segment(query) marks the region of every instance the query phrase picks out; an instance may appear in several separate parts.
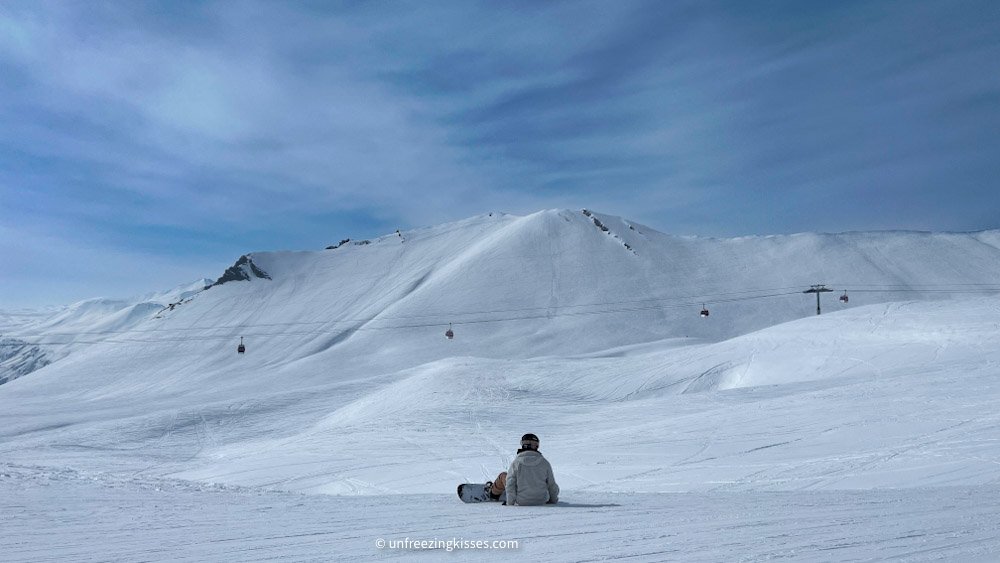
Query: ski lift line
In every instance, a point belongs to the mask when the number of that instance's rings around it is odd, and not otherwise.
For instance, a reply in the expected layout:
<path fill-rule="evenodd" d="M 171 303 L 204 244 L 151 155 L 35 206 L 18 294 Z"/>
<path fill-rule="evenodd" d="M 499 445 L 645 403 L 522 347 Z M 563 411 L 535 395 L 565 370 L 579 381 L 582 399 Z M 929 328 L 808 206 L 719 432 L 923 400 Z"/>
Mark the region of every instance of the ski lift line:
<path fill-rule="evenodd" d="M 846 291 L 858 293 L 931 293 L 952 294 L 956 293 L 969 294 L 985 294 L 1000 293 L 1000 288 L 984 289 L 974 290 L 970 289 L 964 290 L 930 289 L 847 289 Z"/>
<path fill-rule="evenodd" d="M 977 286 L 997 286 L 997 283 L 950 283 L 946 284 L 821 284 L 824 285 L 843 287 L 900 287 L 906 288 L 917 287 L 937 287 L 939 288 Z"/>
<path fill-rule="evenodd" d="M 518 312 L 591 307 L 597 307 L 613 305 L 624 305 L 638 303 L 654 303 L 674 301 L 685 299 L 702 300 L 698 302 L 713 303 L 721 302 L 719 299 L 702 299 L 706 296 L 682 296 L 644 299 L 638 300 L 617 301 L 568 305 L 563 305 L 556 307 L 530 307 L 509 309 L 466 312 L 448 312 L 429 315 L 413 315 L 390 317 L 382 317 L 386 319 L 406 319 L 444 317 L 450 317 Z M 714 294 L 706 297 L 721 297 L 733 295 L 743 295 L 754 293 L 770 292 L 796 288 L 783 288 L 752 290 Z M 353 320 L 342 320 L 337 322 L 345 322 L 364 321 L 364 319 L 357 319 Z"/>
<path fill-rule="evenodd" d="M 470 320 L 447 323 L 440 322 L 385 326 L 370 326 L 356 327 L 353 331 L 378 330 L 389 330 L 442 327 L 446 324 L 459 325 L 467 325 L 526 320 L 548 319 L 560 316 L 588 316 L 606 314 L 688 307 L 692 304 L 663 307 L 657 306 L 637 307 L 622 309 L 572 312 L 553 315 L 543 314 L 495 319 L 486 319 Z M 187 342 L 210 339 L 215 340 L 230 340 L 232 335 L 204 335 L 196 337 L 153 339 L 108 339 L 93 341 L 78 340 L 69 342 L 49 342 L 29 343 L 37 345 L 65 345 L 77 343 L 85 344 L 108 343 L 123 343 L 127 342 L 142 343 L 171 342 Z M 321 336 L 330 332 L 322 330 L 289 332 L 285 331 L 278 333 L 242 333 L 247 337 L 263 338 L 284 337 Z M 797 291 L 767 296 L 772 297 L 791 295 L 795 295 Z M 743 299 L 731 299 L 717 302 L 738 301 Z"/>
<path fill-rule="evenodd" d="M 569 312 L 550 315 L 544 314 L 498 319 L 484 319 L 452 322 L 448 324 L 461 325 L 486 324 L 486 323 L 525 320 L 547 319 L 559 317 L 573 317 L 657 310 L 688 308 L 694 306 L 689 303 L 682 305 L 637 307 L 605 310 Z M 408 328 L 441 327 L 443 323 L 402 325 L 382 327 L 375 326 L 371 327 L 362 327 L 357 330 L 386 330 Z M 799 292 L 790 292 L 765 296 L 754 297 L 759 298 L 775 297 L 791 295 L 795 295 Z M 722 303 L 746 300 L 745 299 L 735 299 L 719 300 L 710 303 Z"/>
<path fill-rule="evenodd" d="M 83 335 L 98 336 L 111 336 L 128 334 L 175 333 L 179 331 L 201 331 L 200 337 L 206 338 L 205 332 L 239 329 L 316 326 L 316 330 L 275 333 L 271 332 L 253 333 L 254 336 L 269 336 L 277 334 L 303 336 L 328 332 L 321 328 L 346 323 L 353 324 L 415 319 L 438 319 L 472 315 L 477 313 L 465 313 L 460 315 L 452 314 L 420 315 L 376 318 L 372 319 L 346 319 L 323 321 L 304 321 L 300 322 L 227 325 L 208 327 L 181 327 L 174 329 L 140 329 L 125 331 L 95 331 L 28 333 L 10 334 L 17 339 Z M 555 312 L 550 308 L 531 308 L 485 311 L 479 314 L 500 314 L 508 312 L 538 311 L 538 314 L 494 319 L 450 320 L 455 324 L 479 324 L 483 322 L 525 320 L 569 316 L 607 314 L 662 309 L 676 309 L 692 307 L 697 305 L 726 303 L 799 294 L 799 290 L 791 292 L 735 298 L 685 302 L 674 304 L 653 304 L 642 307 L 617 308 L 575 312 L 571 311 Z M 1000 287 L 975 289 L 894 289 L 845 289 L 841 286 L 840 290 L 862 293 L 900 293 L 985 294 L 1000 293 Z M 353 330 L 381 330 L 386 328 L 407 327 L 443 326 L 445 321 L 428 323 L 385 327 L 371 326 L 357 328 Z M 655 299 L 606 303 L 609 305 L 637 303 L 656 303 Z M 578 308 L 584 305 L 572 305 L 563 308 Z M 50 344 L 35 341 L 35 345 Z M 218 337 L 230 338 L 229 333 Z M 50 343 L 55 346 L 61 343 Z"/>
<path fill-rule="evenodd" d="M 493 319 L 482 319 L 445 323 L 441 322 L 386 326 L 369 326 L 357 327 L 352 331 L 414 329 L 419 328 L 438 328 L 448 325 L 469 325 L 528 320 L 549 319 L 556 317 L 572 317 L 656 310 L 667 308 L 691 308 L 692 304 L 663 307 L 655 306 L 608 310 L 571 312 L 554 315 L 542 314 L 527 316 Z M 196 337 L 143 339 L 139 338 L 112 338 L 92 341 L 82 340 L 63 342 L 25 342 L 37 346 L 49 346 L 78 344 L 127 343 L 178 343 L 211 340 L 231 340 L 233 335 L 205 335 Z M 329 330 L 270 333 L 253 333 L 243 332 L 244 337 L 264 338 L 318 336 L 329 334 Z M 798 291 L 755 297 L 756 298 L 788 296 L 798 294 Z M 744 299 L 733 299 L 716 301 L 713 303 L 740 301 Z"/>
<path fill-rule="evenodd" d="M 124 331 L 104 331 L 56 332 L 37 334 L 11 334 L 10 336 L 36 346 L 52 346 L 76 344 L 93 344 L 118 341 L 112 339 L 116 335 L 157 333 L 164 332 L 173 334 L 182 331 L 215 331 L 287 326 L 286 327 L 322 325 L 311 331 L 292 331 L 243 333 L 248 336 L 267 338 L 279 336 L 316 336 L 330 333 L 322 327 L 350 322 L 359 323 L 368 323 L 421 318 L 450 318 L 447 314 L 405 317 L 389 317 L 370 319 L 277 323 L 226 325 L 211 327 L 180 327 L 176 329 L 148 329 Z M 551 308 L 522 309 L 496 312 L 541 311 L 537 314 L 498 318 L 444 321 L 403 325 L 379 326 L 361 326 L 350 330 L 390 330 L 410 328 L 442 327 L 447 324 L 464 325 L 563 317 L 584 316 L 655 310 L 690 308 L 699 305 L 736 302 L 801 294 L 800 289 L 789 292 L 680 303 L 583 311 L 551 312 Z M 874 290 L 846 289 L 852 292 L 889 293 L 899 292 L 957 294 L 989 294 L 1000 293 L 1000 287 L 987 289 L 935 290 L 901 289 L 895 290 Z M 93 341 L 77 340 L 66 342 L 29 342 L 23 339 L 71 336 L 79 334 L 95 336 L 108 335 L 112 338 Z M 232 334 L 208 335 L 203 333 L 195 337 L 180 339 L 149 339 L 145 340 L 131 339 L 130 342 L 183 342 L 201 339 L 231 339 Z M 649 300 L 613 303 L 618 304 L 651 302 Z"/>
<path fill-rule="evenodd" d="M 652 305 L 611 309 L 603 308 L 591 311 L 552 312 L 548 308 L 523 309 L 523 311 L 538 311 L 538 314 L 498 318 L 457 320 L 405 325 L 393 325 L 388 327 L 372 326 L 358 327 L 352 330 L 377 330 L 398 328 L 443 326 L 447 324 L 480 324 L 486 322 L 525 320 L 571 316 L 579 316 L 668 309 L 682 309 L 700 305 L 726 303 L 799 294 L 798 290 L 774 294 L 703 301 L 690 301 L 682 303 L 665 305 Z M 127 331 L 91 331 L 33 334 L 19 334 L 16 338 L 40 338 L 50 336 L 72 336 L 77 334 L 102 335 L 144 334 L 161 332 L 170 333 L 193 330 L 214 331 L 282 326 L 330 325 L 340 323 L 377 323 L 405 319 L 409 317 L 384 317 L 371 319 L 325 321 L 317 322 L 248 324 L 208 327 L 179 327 L 175 329 L 147 329 Z M 318 326 L 315 330 L 251 333 L 243 333 L 252 336 L 266 337 L 274 334 L 302 336 L 327 333 Z M 414 318 L 451 318 L 444 314 L 419 316 Z M 216 336 L 222 338 L 232 338 L 230 334 Z M 216 337 L 209 335 L 201 335 L 205 338 Z"/>
<path fill-rule="evenodd" d="M 429 318 L 450 318 L 475 315 L 485 315 L 534 311 L 545 311 L 546 315 L 557 316 L 561 314 L 552 310 L 588 307 L 599 307 L 640 303 L 658 303 L 676 301 L 689 299 L 693 301 L 675 305 L 651 306 L 655 308 L 686 307 L 693 303 L 711 304 L 767 297 L 771 295 L 756 296 L 752 295 L 741 299 L 721 299 L 721 297 L 728 296 L 798 289 L 802 286 L 780 288 L 760 289 L 695 296 L 683 296 L 569 305 L 554 307 L 532 307 L 478 311 L 462 313 L 458 312 L 450 312 L 422 315 L 405 315 L 380 317 L 376 319 L 370 318 L 341 319 L 318 321 L 306 321 L 228 325 L 220 325 L 200 327 L 181 327 L 174 329 L 139 329 L 123 331 L 91 331 L 28 333 L 20 333 L 18 337 L 34 337 L 87 334 L 96 335 L 165 332 L 173 333 L 182 330 L 223 330 L 250 327 L 277 327 L 314 325 L 323 326 L 340 323 L 365 323 L 375 321 L 384 321 Z M 799 293 L 793 290 L 789 295 Z M 720 297 L 712 300 L 711 297 Z"/>
<path fill-rule="evenodd" d="M 837 291 L 866 291 L 858 288 L 903 288 L 896 290 L 885 289 L 876 291 L 930 291 L 911 289 L 916 287 L 939 288 L 940 292 L 955 293 L 968 293 L 966 289 L 947 289 L 955 286 L 966 287 L 980 287 L 982 291 L 991 292 L 995 291 L 1000 292 L 1000 284 L 982 283 L 954 283 L 945 284 L 821 284 Z M 592 303 L 559 306 L 554 309 L 594 307 L 623 304 L 665 302 L 690 299 L 705 303 L 718 303 L 724 300 L 710 298 L 726 296 L 799 289 L 801 285 L 778 288 L 758 289 L 703 295 L 694 295 Z M 464 312 L 448 312 L 424 315 L 381 316 L 379 320 L 392 320 L 465 316 L 474 315 L 530 311 L 551 311 L 554 307 L 527 307 L 521 308 Z M 250 326 L 276 326 L 327 325 L 333 323 L 359 323 L 370 322 L 372 318 L 357 318 L 317 321 L 301 321 L 282 323 L 261 323 Z M 189 327 L 174 329 L 146 329 L 122 331 L 116 333 L 149 332 L 187 330 L 209 330 L 239 328 L 248 325 L 218 325 L 210 327 Z M 92 334 L 112 334 L 116 331 L 80 331 L 67 333 L 49 332 L 34 335 L 26 332 L 25 336 Z"/>
<path fill-rule="evenodd" d="M 589 307 L 599 307 L 613 305 L 623 305 L 637 303 L 657 303 L 690 299 L 713 304 L 721 301 L 712 297 L 721 297 L 797 289 L 801 286 L 790 287 L 750 290 L 703 295 L 680 296 L 620 301 L 611 301 L 570 305 L 564 305 L 557 307 L 531 307 L 487 310 L 464 312 L 446 312 L 422 315 L 405 315 L 380 317 L 380 320 L 397 320 L 427 318 L 450 318 L 462 316 L 526 312 L 527 311 L 550 311 L 554 309 L 563 309 Z M 309 324 L 325 325 L 331 323 L 353 323 L 370 322 L 372 318 L 357 318 L 353 319 L 341 319 L 329 321 L 317 321 L 282 323 L 263 323 L 255 326 L 281 326 Z M 235 325 L 226 328 L 237 328 L 244 325 Z M 204 327 L 208 328 L 219 328 L 217 327 Z"/>
<path fill-rule="evenodd" d="M 450 314 L 389 317 L 370 319 L 315 321 L 229 325 L 209 327 L 179 327 L 175 329 L 142 329 L 126 331 L 103 331 L 53 332 L 36 334 L 24 333 L 9 335 L 19 339 L 82 335 L 100 336 L 105 335 L 146 334 L 164 332 L 172 334 L 181 331 L 201 331 L 200 338 L 230 338 L 232 334 L 214 336 L 206 335 L 205 332 L 245 329 L 307 326 L 316 326 L 316 330 L 249 333 L 253 337 L 266 337 L 283 335 L 296 336 L 320 335 L 330 332 L 323 327 L 330 327 L 334 330 L 338 330 L 334 325 L 348 323 L 373 323 L 422 318 L 451 318 Z M 530 311 L 538 311 L 537 314 L 488 319 L 448 320 L 455 325 L 549 318 L 606 314 L 652 310 L 679 309 L 701 305 L 726 303 L 799 294 L 799 290 L 791 292 L 700 301 L 692 301 L 674 304 L 651 305 L 639 307 L 602 309 L 591 311 L 578 311 L 552 312 L 552 308 L 541 308 L 500 311 L 495 313 Z M 989 294 L 1000 293 L 1000 287 L 988 289 L 934 290 L 902 289 L 898 290 L 870 290 L 850 289 L 844 290 L 859 293 L 896 293 L 901 292 L 955 294 Z M 439 327 L 449 324 L 444 321 L 405 325 L 356 327 L 352 330 L 381 330 L 399 328 Z M 36 345 L 60 345 L 64 343 L 31 342 Z M 633 301 L 630 303 L 641 303 L 649 301 Z M 76 340 L 82 344 L 86 341 Z"/>

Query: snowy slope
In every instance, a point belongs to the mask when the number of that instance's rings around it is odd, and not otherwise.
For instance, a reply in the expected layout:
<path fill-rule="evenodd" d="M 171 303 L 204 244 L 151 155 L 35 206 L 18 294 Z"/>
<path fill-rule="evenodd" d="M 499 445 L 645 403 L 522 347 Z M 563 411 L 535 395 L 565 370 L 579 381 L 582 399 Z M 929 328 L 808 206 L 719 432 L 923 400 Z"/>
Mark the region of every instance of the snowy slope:
<path fill-rule="evenodd" d="M 209 280 L 201 280 L 169 290 L 129 299 L 96 298 L 82 301 L 65 307 L 42 311 L 0 312 L 0 385 L 28 374 L 65 357 L 74 351 L 84 349 L 90 345 L 126 333 L 144 321 L 152 318 L 172 304 L 188 300 L 205 288 Z"/>
<path fill-rule="evenodd" d="M 701 562 L 787 560 L 810 562 L 849 561 L 959 561 L 967 563 L 996 561 L 998 550 L 996 507 L 1000 497 L 996 488 L 960 488 L 908 490 L 632 495 L 598 493 L 553 507 L 502 508 L 496 505 L 466 505 L 439 495 L 338 497 L 312 496 L 134 477 L 0 466 L 0 509 L 17 508 L 18 517 L 6 522 L 0 545 L 7 561 L 246 561 L 250 560 L 331 561 L 417 560 L 422 561 L 596 561 L 604 560 Z M 479 542 L 495 549 L 461 549 L 462 542 Z M 415 541 L 426 541 L 424 550 L 413 547 Z"/>
<path fill-rule="evenodd" d="M 956 487 L 993 496 L 999 483 L 1000 315 L 1000 289 L 1000 233 L 859 233 L 706 239 L 672 236 L 602 214 L 557 210 L 521 217 L 493 214 L 315 252 L 253 253 L 237 268 L 247 279 L 222 283 L 154 312 L 126 308 L 51 324 L 101 336 L 56 362 L 0 388 L 0 458 L 8 465 L 9 489 L 32 492 L 35 472 L 111 477 L 113 482 L 172 479 L 262 490 L 376 497 L 356 506 L 382 519 L 368 531 L 392 532 L 384 495 L 428 493 L 433 508 L 461 482 L 488 480 L 509 463 L 520 433 L 538 433 L 570 503 L 603 505 L 586 509 L 594 524 L 624 517 L 623 537 L 642 540 L 642 514 L 660 514 L 663 504 L 679 503 L 698 516 L 714 509 L 711 495 L 724 495 L 737 505 L 758 505 L 777 536 L 786 509 L 808 521 L 808 506 L 831 502 L 856 522 L 874 520 L 877 511 L 848 490 L 908 489 L 917 494 L 881 493 L 930 538 L 928 513 Z M 815 316 L 815 298 L 801 291 L 818 282 L 851 293 L 848 305 L 824 294 L 824 315 Z M 961 544 L 931 553 L 962 558 L 997 552 L 998 542 Z M 861 553 L 901 532 L 889 525 L 850 553 Z M 915 553 L 913 542 L 889 542 L 888 558 Z M 982 518 L 980 508 L 959 502 L 950 516 Z M 707 549 L 704 559 L 725 558 L 735 552 Z M 575 517 L 556 516 L 552 526 L 570 528 Z M 692 532 L 697 542 L 710 538 L 707 525 Z M 234 352 L 241 335 L 249 348 L 243 356 Z M 834 541 L 818 532 L 802 541 Z M 996 530 L 999 520 L 986 518 L 980 525 Z M 697 315 L 704 302 L 712 311 L 707 319 Z M 633 502 L 635 492 L 661 495 Z M 457 337 L 442 337 L 450 322 Z M 172 494 L 166 503 L 187 502 Z"/>
<path fill-rule="evenodd" d="M 780 385 L 779 399 L 809 383 L 876 378 L 882 386 L 899 374 L 921 372 L 954 374 L 950 362 L 974 358 L 973 372 L 993 365 L 992 348 L 980 345 L 995 338 L 996 305 L 991 298 L 854 306 L 881 299 L 943 297 L 918 291 L 859 293 L 843 312 L 814 317 L 814 300 L 799 290 L 816 281 L 849 280 L 838 287 L 962 288 L 996 279 L 1000 271 L 996 234 L 860 233 L 714 240 L 667 236 L 626 221 L 589 212 L 545 211 L 526 217 L 491 215 L 321 251 L 252 254 L 247 264 L 268 276 L 219 284 L 165 311 L 149 303 L 129 306 L 97 299 L 66 310 L 51 326 L 93 327 L 101 340 L 3 389 L 0 399 L 23 406 L 4 420 L 7 435 L 28 462 L 36 453 L 26 443 L 45 449 L 46 455 L 79 457 L 100 466 L 101 450 L 114 459 L 124 442 L 130 458 L 176 441 L 184 464 L 169 463 L 155 472 L 253 485 L 286 482 L 294 489 L 336 493 L 401 491 L 390 471 L 352 476 L 342 456 L 328 453 L 337 444 L 381 444 L 398 453 L 400 473 L 441 457 L 427 471 L 457 472 L 451 462 L 473 447 L 478 480 L 506 462 L 510 448 L 490 442 L 517 430 L 515 420 L 534 417 L 574 452 L 587 451 L 589 438 L 573 439 L 570 428 L 594 429 L 608 419 L 620 425 L 602 430 L 622 442 L 653 413 L 676 408 L 675 394 Z M 631 483 L 623 489 L 684 490 L 708 486 L 699 480 Z M 449 490 L 451 481 L 419 471 L 419 490 Z M 707 320 L 695 314 L 711 295 L 720 296 Z M 270 458 L 303 458 L 292 472 Z M 445 455 L 422 444 L 455 442 Z M 567 480 L 579 488 L 598 481 L 581 475 Z M 244 357 L 233 353 L 240 335 L 250 348 Z M 459 333 L 453 342 L 441 337 L 447 322 Z M 655 456 L 649 466 L 675 461 L 672 456 Z M 828 295 L 828 310 L 846 308 Z M 226 469 L 235 455 L 240 471 Z M 765 291 L 733 295 L 753 286 Z M 415 429 L 400 438 L 395 428 Z M 743 479 L 738 463 L 731 479 Z M 37 431 L 55 424 L 59 433 Z M 695 419 L 694 428 L 715 426 Z"/>

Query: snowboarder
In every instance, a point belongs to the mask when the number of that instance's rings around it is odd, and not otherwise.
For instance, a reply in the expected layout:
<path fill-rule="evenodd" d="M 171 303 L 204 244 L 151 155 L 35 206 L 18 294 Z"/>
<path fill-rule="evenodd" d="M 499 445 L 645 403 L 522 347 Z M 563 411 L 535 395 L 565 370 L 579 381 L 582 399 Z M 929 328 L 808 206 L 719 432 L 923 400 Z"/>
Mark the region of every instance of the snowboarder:
<path fill-rule="evenodd" d="M 490 494 L 497 498 L 502 494 L 506 494 L 505 505 L 517 505 L 526 506 L 533 505 L 554 504 L 558 502 L 559 487 L 555 480 L 551 465 L 538 450 L 539 440 L 536 435 L 529 433 L 522 436 L 519 449 L 507 472 L 501 473 L 492 485 Z"/>
<path fill-rule="evenodd" d="M 559 488 L 555 481 L 551 466 L 538 450 L 539 441 L 536 435 L 528 433 L 522 436 L 520 448 L 508 471 L 501 472 L 496 479 L 485 484 L 465 483 L 458 485 L 457 494 L 464 503 L 475 503 L 492 501 L 513 505 L 527 505 L 554 504 L 558 502 Z"/>

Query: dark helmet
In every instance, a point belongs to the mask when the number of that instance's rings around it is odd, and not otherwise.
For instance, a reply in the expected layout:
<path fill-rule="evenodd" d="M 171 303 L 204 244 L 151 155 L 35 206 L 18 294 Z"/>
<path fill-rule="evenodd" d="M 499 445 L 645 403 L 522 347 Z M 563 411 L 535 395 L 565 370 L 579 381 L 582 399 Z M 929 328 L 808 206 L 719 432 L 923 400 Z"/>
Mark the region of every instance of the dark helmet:
<path fill-rule="evenodd" d="M 538 450 L 539 446 L 539 440 L 537 436 L 531 433 L 526 433 L 521 438 L 520 444 L 521 449 L 532 450 Z"/>

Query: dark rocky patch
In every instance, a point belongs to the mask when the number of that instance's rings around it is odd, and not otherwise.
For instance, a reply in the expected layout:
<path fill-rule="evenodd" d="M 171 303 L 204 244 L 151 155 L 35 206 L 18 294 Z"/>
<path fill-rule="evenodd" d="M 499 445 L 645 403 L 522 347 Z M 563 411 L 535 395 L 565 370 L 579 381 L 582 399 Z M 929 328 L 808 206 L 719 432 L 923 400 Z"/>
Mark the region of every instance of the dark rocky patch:
<path fill-rule="evenodd" d="M 18 339 L 6 337 L 0 337 L 0 385 L 26 375 L 51 363 L 49 359 L 41 349 L 37 346 Z"/>
<path fill-rule="evenodd" d="M 227 269 L 224 273 L 212 286 L 216 286 L 233 281 L 249 281 L 253 277 L 265 279 L 272 279 L 267 273 L 255 265 L 247 255 L 242 255 L 234 265 Z"/>

